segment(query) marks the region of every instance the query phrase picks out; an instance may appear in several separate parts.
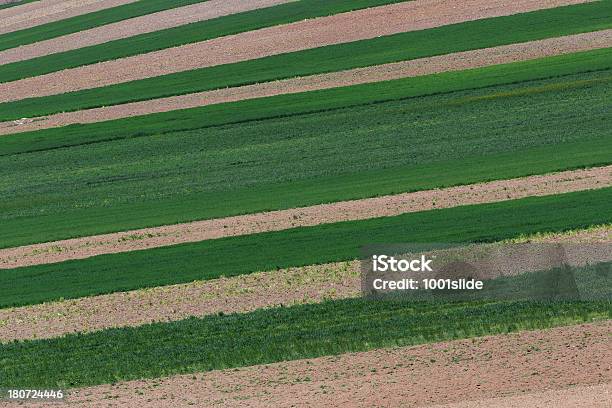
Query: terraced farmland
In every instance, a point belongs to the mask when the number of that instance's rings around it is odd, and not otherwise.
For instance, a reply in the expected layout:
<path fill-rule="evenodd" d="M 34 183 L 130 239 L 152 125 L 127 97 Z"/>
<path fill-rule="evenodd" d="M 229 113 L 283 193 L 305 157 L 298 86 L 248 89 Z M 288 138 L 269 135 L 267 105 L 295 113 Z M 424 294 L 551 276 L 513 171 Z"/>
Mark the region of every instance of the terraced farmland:
<path fill-rule="evenodd" d="M 493 406 L 500 403 L 606 407 L 612 376 L 603 363 L 612 359 L 607 343 L 612 315 L 611 238 L 612 212 L 612 0 L 485 1 L 413 0 L 248 0 L 130 0 L 76 1 L 39 0 L 0 4 L 0 389 L 62 389 L 71 406 L 431 406 Z M 571 278 L 579 297 L 544 300 L 507 299 L 415 301 L 363 297 L 359 262 L 364 247 L 375 244 L 466 245 L 495 242 L 564 245 L 599 245 L 598 260 L 584 261 Z M 532 274 L 487 280 L 501 288 L 530 281 Z M 557 287 L 558 266 L 553 266 L 546 281 Z M 0 406 L 14 404 L 1 395 Z M 409 392 L 418 383 L 423 393 Z"/>

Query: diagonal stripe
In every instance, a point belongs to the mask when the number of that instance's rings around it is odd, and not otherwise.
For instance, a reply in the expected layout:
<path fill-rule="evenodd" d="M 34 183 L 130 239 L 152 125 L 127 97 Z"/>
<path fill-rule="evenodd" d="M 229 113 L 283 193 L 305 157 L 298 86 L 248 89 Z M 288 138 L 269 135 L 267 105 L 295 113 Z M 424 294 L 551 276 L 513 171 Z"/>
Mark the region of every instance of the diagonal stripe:
<path fill-rule="evenodd" d="M 98 27 L 16 48 L 13 48 L 0 52 L 0 64 L 7 64 L 47 55 L 81 48 L 141 34 L 153 32 L 191 23 L 256 9 L 290 2 L 295 0 L 211 0 L 204 2 L 150 14 Z"/>
<path fill-rule="evenodd" d="M 608 363 L 612 357 L 609 341 L 612 321 L 595 323 L 429 344 L 418 346 L 383 349 L 318 358 L 162 378 L 130 381 L 75 390 L 70 397 L 71 407 L 107 406 L 111 399 L 113 406 L 160 408 L 167 407 L 170 399 L 174 406 L 196 406 L 204 400 L 220 407 L 398 407 L 443 408 L 431 405 L 504 396 L 505 405 L 492 400 L 477 405 L 461 404 L 452 408 L 554 408 L 603 408 L 609 406 L 612 379 Z"/>
<path fill-rule="evenodd" d="M 263 308 L 300 304 L 317 303 L 326 300 L 359 297 L 361 287 L 360 266 L 358 260 L 320 265 L 315 265 L 264 272 L 247 275 L 130 291 L 0 310 L 0 320 L 3 324 L 0 334 L 0 342 L 38 338 L 49 338 L 61 336 L 68 333 L 94 331 L 114 327 L 138 326 L 159 321 L 176 321 L 192 316 L 200 316 L 209 314 L 247 312 Z M 570 243 L 612 243 L 612 225 L 589 229 L 521 238 L 517 242 Z M 608 262 L 612 254 L 593 254 L 588 262 Z M 584 260 L 577 256 L 571 264 L 575 266 L 584 266 Z"/>
<path fill-rule="evenodd" d="M 119 6 L 137 1 L 138 0 L 40 0 L 38 1 L 14 7 L 0 11 L 0 34 L 12 32 L 81 15 L 101 10 Z"/>
<path fill-rule="evenodd" d="M 440 189 L 326 204 L 300 208 L 245 215 L 115 233 L 38 244 L 0 250 L 0 269 L 60 262 L 72 259 L 81 259 L 103 254 L 124 252 L 232 236 L 243 235 L 337 222 L 384 217 L 439 208 L 449 208 L 464 205 L 489 203 L 516 199 L 533 196 L 540 196 L 612 186 L 612 166 L 603 167 L 565 172 Z"/>
<path fill-rule="evenodd" d="M 0 85 L 0 102 L 5 102 L 99 87 L 195 69 L 261 58 L 268 56 L 367 39 L 404 32 L 414 31 L 462 22 L 509 15 L 559 6 L 589 2 L 584 0 L 550 0 L 545 2 L 530 0 L 519 0 L 509 3 L 503 0 L 466 0 L 461 7 L 456 7 L 453 0 L 419 0 L 351 12 L 238 34 L 112 61 L 62 71 L 16 81 Z"/>
<path fill-rule="evenodd" d="M 80 123 L 92 123 L 123 118 L 244 100 L 279 95 L 326 89 L 455 71 L 523 61 L 551 56 L 610 47 L 612 43 L 612 29 L 603 31 L 580 34 L 450 54 L 350 70 L 327 74 L 322 74 L 243 86 L 156 99 L 72 112 L 61 113 L 43 117 L 0 122 L 0 135 L 12 134 L 51 128 Z"/>

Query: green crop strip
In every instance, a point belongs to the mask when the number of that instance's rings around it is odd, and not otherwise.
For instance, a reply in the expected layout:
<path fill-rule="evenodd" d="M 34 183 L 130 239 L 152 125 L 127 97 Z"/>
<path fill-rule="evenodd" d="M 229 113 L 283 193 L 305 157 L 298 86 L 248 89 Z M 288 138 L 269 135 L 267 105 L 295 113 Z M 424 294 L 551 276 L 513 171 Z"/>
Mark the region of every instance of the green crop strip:
<path fill-rule="evenodd" d="M 54 38 L 116 22 L 148 14 L 202 2 L 207 0 L 140 0 L 132 3 L 97 11 L 25 29 L 0 35 L 0 51 Z"/>
<path fill-rule="evenodd" d="M 0 120 L 10 120 L 111 105 L 268 81 L 291 77 L 338 71 L 354 68 L 515 43 L 577 33 L 594 31 L 612 27 L 612 0 L 496 18 L 480 20 L 431 29 L 324 47 L 231 64 L 199 69 L 103 87 L 0 104 Z"/>
<path fill-rule="evenodd" d="M 587 227 L 612 222 L 612 214 L 608 211 L 612 196 L 612 188 L 509 201 L 484 205 L 476 205 L 405 214 L 398 216 L 338 223 L 205 241 L 131 252 L 98 256 L 86 259 L 5 270 L 0 274 L 0 307 L 32 304 L 64 298 L 72 298 L 209 279 L 288 267 L 357 259 L 360 247 L 369 244 L 397 242 L 490 242 L 538 232 L 553 232 Z"/>
<path fill-rule="evenodd" d="M 7 247 L 93 234 L 276 209 L 286 208 L 529 175 L 610 163 L 612 140 L 609 136 L 610 118 L 606 96 L 610 88 L 609 72 L 604 71 L 546 80 L 331 110 L 325 112 L 75 146 L 0 158 L 0 217 L 3 232 L 0 247 Z M 337 99 L 322 98 L 332 103 L 356 102 L 349 91 Z M 119 136 L 131 128 L 118 126 L 99 135 Z M 390 95 L 371 91 L 373 96 L 383 98 Z M 146 131 L 145 125 L 134 128 L 134 132 Z M 487 81 L 487 76 L 481 73 L 476 77 Z"/>
<path fill-rule="evenodd" d="M 318 113 L 343 108 L 447 93 L 565 76 L 596 71 L 609 71 L 612 67 L 612 48 L 597 50 L 455 72 L 451 72 L 324 90 L 276 96 L 200 107 L 82 125 L 72 125 L 59 128 L 2 136 L 0 140 L 0 156 L 39 151 L 127 138 L 140 137 L 179 131 L 201 129 L 231 124 L 237 124 L 272 118 L 288 117 L 309 113 Z"/>
<path fill-rule="evenodd" d="M 152 324 L 135 328 L 114 329 L 54 339 L 22 342 L 0 345 L 0 386 L 14 388 L 72 388 L 142 378 L 154 378 L 172 375 L 247 366 L 383 348 L 403 346 L 527 330 L 534 330 L 612 318 L 611 302 L 554 302 L 458 303 L 440 304 L 393 301 L 370 301 L 356 299 L 311 305 L 261 310 L 252 313 L 189 319 L 177 322 Z"/>
<path fill-rule="evenodd" d="M 126 38 L 105 43 L 4 65 L 0 66 L 0 83 L 31 77 L 70 68 L 137 55 L 163 49 L 277 25 L 290 23 L 312 18 L 327 16 L 349 11 L 401 2 L 405 0 L 303 0 L 212 19 Z"/>

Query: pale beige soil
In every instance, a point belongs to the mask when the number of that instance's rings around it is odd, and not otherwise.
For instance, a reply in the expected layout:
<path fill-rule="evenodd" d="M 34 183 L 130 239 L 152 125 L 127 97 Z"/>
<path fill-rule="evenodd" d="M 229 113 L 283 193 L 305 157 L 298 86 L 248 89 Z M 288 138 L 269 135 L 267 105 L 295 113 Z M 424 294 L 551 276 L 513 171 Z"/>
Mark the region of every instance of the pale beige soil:
<path fill-rule="evenodd" d="M 244 275 L 233 277 L 117 293 L 0 310 L 0 343 L 18 339 L 51 338 L 69 333 L 93 331 L 114 327 L 136 326 L 154 322 L 180 320 L 188 317 L 219 313 L 246 312 L 264 308 L 318 302 L 327 299 L 342 299 L 360 296 L 360 264 L 357 260 L 321 265 L 317 265 Z M 574 266 L 610 260 L 611 253 L 596 253 L 602 244 L 612 243 L 612 226 L 604 226 L 585 230 L 521 238 L 518 242 L 561 243 L 577 256 L 568 255 L 567 263 Z M 538 270 L 536 265 L 513 265 L 512 274 Z M 584 249 L 574 247 L 574 243 L 593 244 L 594 251 L 590 250 L 586 262 L 582 257 Z"/>
<path fill-rule="evenodd" d="M 0 11 L 0 34 L 12 32 L 76 16 L 131 3 L 138 0 L 41 0 L 5 9 Z"/>
<path fill-rule="evenodd" d="M 606 166 L 505 180 L 379 197 L 252 214 L 135 230 L 10 248 L 0 249 L 0 270 L 24 266 L 59 262 L 71 259 L 82 259 L 97 255 L 130 251 L 219 238 L 345 221 L 397 215 L 404 213 L 423 211 L 438 208 L 447 208 L 464 205 L 496 202 L 534 196 L 540 196 L 612 186 L 612 166 Z"/>
<path fill-rule="evenodd" d="M 610 408 L 612 405 L 612 383 L 606 383 L 604 384 L 589 386 L 573 386 L 567 389 L 538 392 L 508 397 L 503 397 L 432 406 L 430 408 L 545 408 Z"/>
<path fill-rule="evenodd" d="M 48 74 L 7 83 L 0 84 L 0 102 L 4 102 L 98 87 L 194 69 L 254 59 L 279 54 L 388 35 L 490 17 L 507 15 L 570 4 L 586 3 L 586 0 L 518 0 L 511 2 L 503 0 L 464 0 L 459 8 L 454 0 L 416 0 L 408 2 L 367 9 L 257 30 L 149 53 Z"/>
<path fill-rule="evenodd" d="M 210 0 L 203 2 L 150 14 L 98 27 L 16 48 L 0 51 L 0 65 L 16 62 L 47 55 L 81 48 L 141 34 L 148 33 L 191 23 L 233 14 L 290 2 L 296 0 Z"/>
<path fill-rule="evenodd" d="M 105 407 L 231 406 L 256 407 L 418 407 L 513 396 L 526 398 L 530 405 L 544 392 L 553 391 L 574 395 L 585 391 L 584 387 L 609 384 L 612 380 L 612 350 L 609 346 L 612 321 L 596 323 L 408 347 L 384 349 L 326 357 L 156 379 L 125 382 L 75 390 L 69 395 L 68 404 L 72 406 Z"/>
<path fill-rule="evenodd" d="M 63 113 L 37 118 L 0 122 L 0 135 L 18 133 L 62 126 L 77 123 L 90 123 L 121 118 L 242 100 L 340 87 L 453 71 L 496 65 L 612 46 L 612 29 L 598 32 L 589 33 L 451 54 L 349 70 L 340 72 L 302 77 L 170 97 L 99 108 Z"/>
<path fill-rule="evenodd" d="M 584 229 L 569 231 L 554 233 L 539 233 L 526 236 L 522 236 L 504 241 L 504 243 L 549 243 L 553 244 L 570 242 L 574 244 L 585 244 L 608 243 L 612 243 L 612 225 L 601 225 L 599 226 L 595 226 L 588 229 Z"/>
<path fill-rule="evenodd" d="M 248 312 L 263 308 L 319 302 L 325 299 L 338 299 L 358 296 L 360 292 L 359 267 L 356 261 L 323 265 L 319 265 L 265 272 L 211 280 L 132 291 L 9 309 L 0 309 L 0 343 L 17 339 L 50 338 L 70 333 L 94 331 L 112 327 L 137 326 L 148 323 L 179 320 L 192 316 L 200 316 L 218 313 Z"/>

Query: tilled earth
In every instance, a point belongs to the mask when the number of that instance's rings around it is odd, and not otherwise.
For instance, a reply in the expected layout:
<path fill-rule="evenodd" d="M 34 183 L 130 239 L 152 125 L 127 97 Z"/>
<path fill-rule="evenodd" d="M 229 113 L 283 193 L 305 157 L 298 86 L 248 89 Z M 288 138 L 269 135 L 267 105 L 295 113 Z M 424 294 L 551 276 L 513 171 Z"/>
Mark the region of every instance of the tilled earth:
<path fill-rule="evenodd" d="M 41 0 L 1 10 L 0 11 L 0 34 L 17 31 L 52 22 L 113 7 L 131 3 L 138 0 Z"/>
<path fill-rule="evenodd" d="M 219 313 L 248 312 L 263 308 L 320 302 L 326 300 L 355 297 L 360 294 L 359 268 L 357 262 L 340 263 L 293 268 L 177 285 L 166 286 L 56 302 L 10 309 L 0 309 L 0 343 L 18 339 L 51 338 L 74 332 L 88 332 L 113 327 L 136 326 L 149 323 L 180 320 L 188 317 Z"/>
<path fill-rule="evenodd" d="M 12 121 L 0 122 L 0 135 L 11 134 L 63 126 L 76 123 L 91 123 L 122 118 L 250 99 L 348 86 L 469 69 L 528 60 L 569 53 L 609 47 L 612 43 L 612 30 L 600 31 L 523 43 L 450 54 L 331 73 L 293 78 L 156 99 L 71 112 L 65 112 L 38 118 L 26 118 Z"/>
<path fill-rule="evenodd" d="M 199 68 L 232 63 L 273 55 L 365 39 L 491 17 L 508 15 L 541 9 L 588 2 L 587 0 L 516 0 L 512 2 L 501 0 L 464 0 L 459 8 L 453 0 L 417 0 L 351 12 L 252 31 L 140 55 L 57 72 L 7 83 L 0 84 L 0 102 L 4 102 L 99 87 Z"/>
<path fill-rule="evenodd" d="M 203 2 L 167 10 L 97 27 L 71 34 L 0 52 L 0 60 L 2 64 L 7 64 L 56 53 L 72 50 L 138 35 L 162 30 L 195 22 L 207 20 L 227 15 L 285 3 L 296 0 L 209 0 Z"/>
<path fill-rule="evenodd" d="M 94 331 L 113 327 L 136 326 L 154 322 L 173 321 L 195 316 L 219 313 L 249 312 L 256 309 L 319 302 L 326 300 L 356 297 L 361 295 L 360 265 L 358 261 L 343 262 L 294 268 L 174 285 L 41 304 L 0 310 L 0 343 L 20 339 L 47 338 L 60 336 L 69 333 Z M 581 244 L 594 244 L 592 248 L 598 249 L 602 243 L 612 243 L 612 226 L 559 234 L 521 238 L 518 242 Z M 568 257 L 568 263 L 572 265 L 584 265 L 581 249 L 576 257 Z M 526 264 L 513 267 L 514 273 L 535 270 L 532 265 Z M 588 262 L 599 257 L 609 261 L 610 254 L 591 253 Z"/>
<path fill-rule="evenodd" d="M 400 348 L 384 349 L 326 357 L 150 380 L 132 381 L 77 390 L 68 397 L 69 406 L 106 407 L 118 406 L 125 407 L 205 406 L 284 407 L 326 407 L 330 406 L 365 407 L 418 407 L 463 402 L 463 406 L 496 406 L 482 404 L 482 400 L 499 397 L 516 397 L 527 406 L 552 406 L 532 404 L 547 398 L 541 393 L 558 391 L 579 399 L 582 391 L 585 401 L 602 400 L 584 393 L 585 387 L 596 386 L 594 390 L 609 390 L 612 379 L 612 350 L 609 346 L 612 320 L 596 323 Z M 481 405 L 465 405 L 467 401 L 472 401 Z"/>
<path fill-rule="evenodd" d="M 612 185 L 612 166 L 577 170 L 469 185 L 333 203 L 261 213 L 244 215 L 172 225 L 30 245 L 13 248 L 0 249 L 0 269 L 59 262 L 71 259 L 80 259 L 102 254 L 116 253 L 233 236 L 243 235 L 352 220 L 360 220 L 464 205 L 490 203 L 533 196 L 540 196 L 607 187 Z"/>

